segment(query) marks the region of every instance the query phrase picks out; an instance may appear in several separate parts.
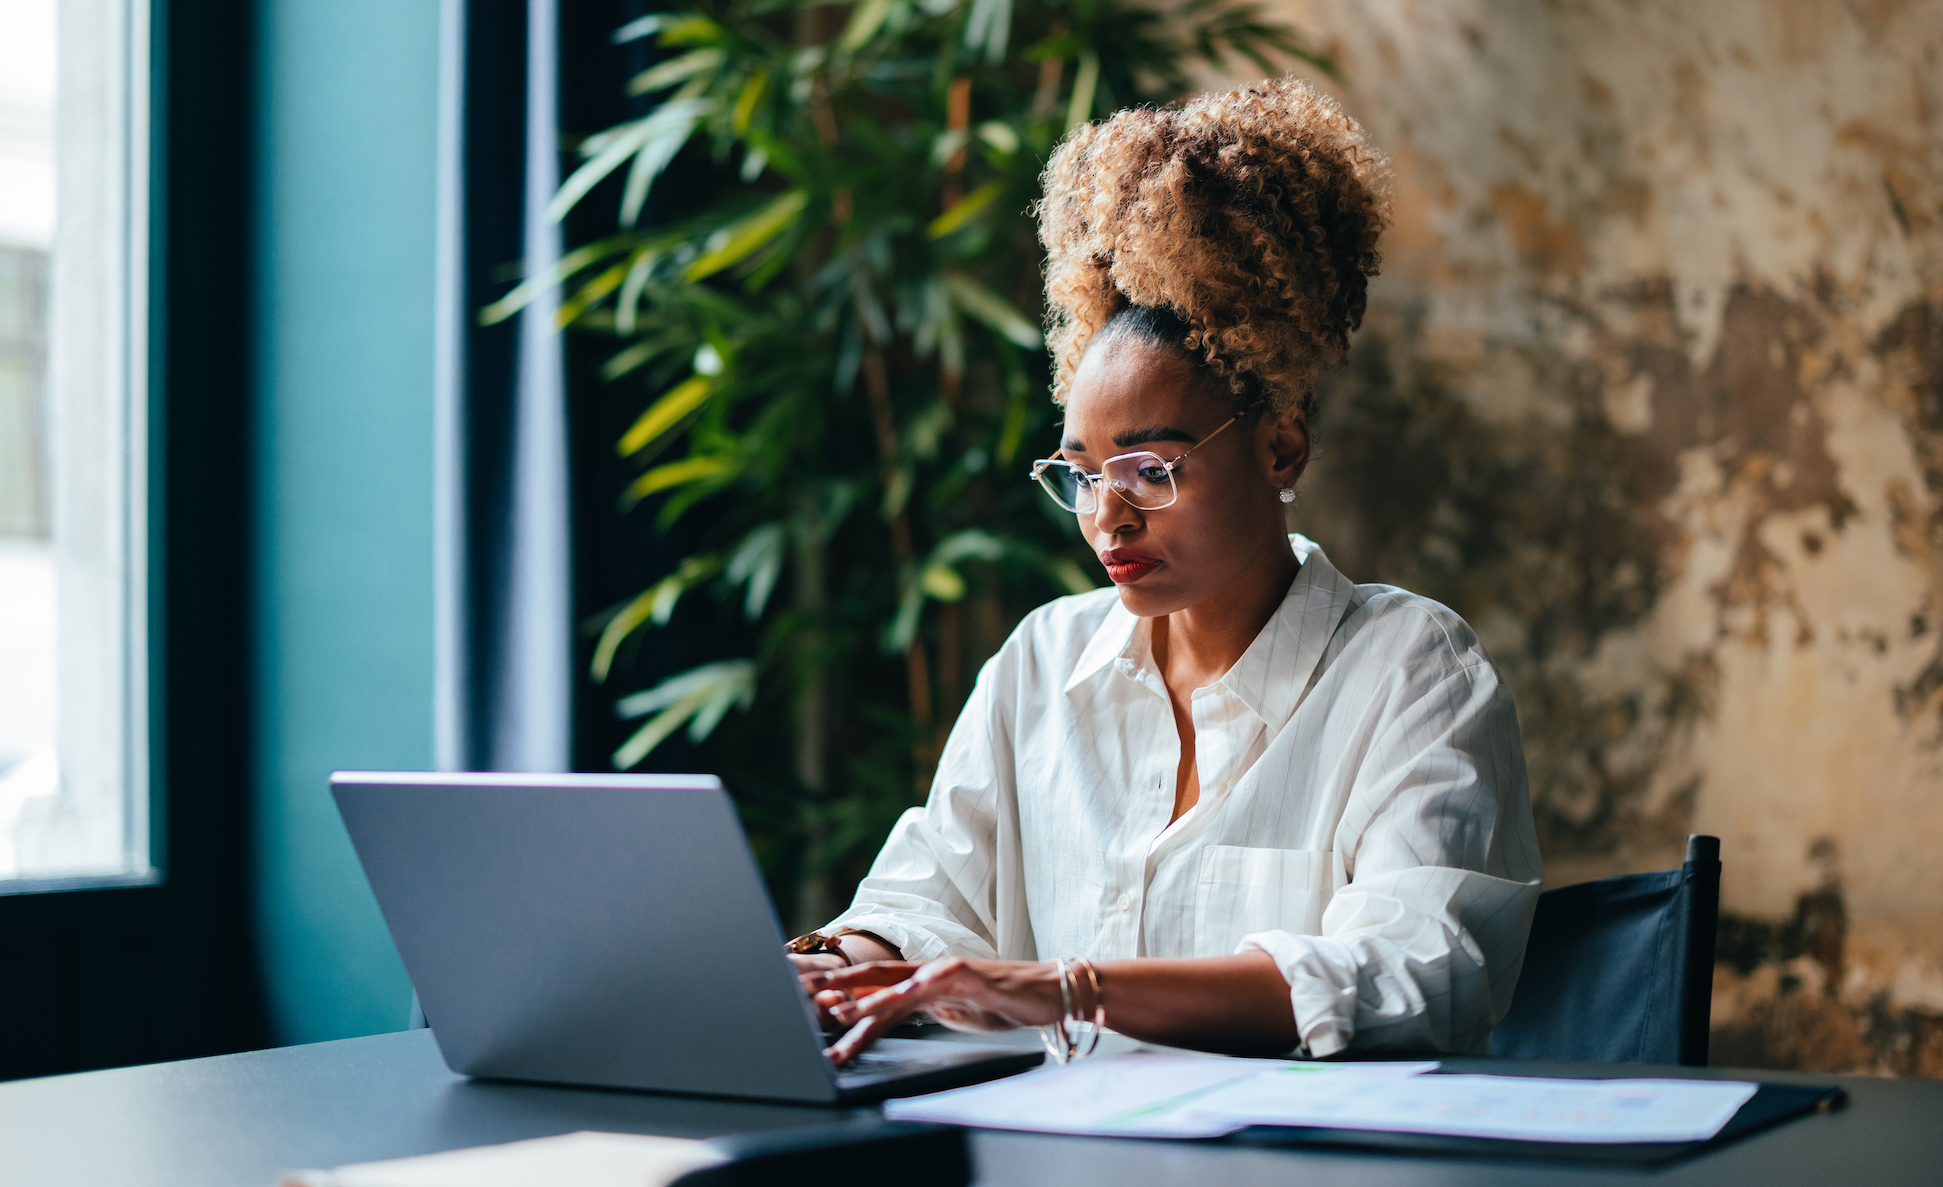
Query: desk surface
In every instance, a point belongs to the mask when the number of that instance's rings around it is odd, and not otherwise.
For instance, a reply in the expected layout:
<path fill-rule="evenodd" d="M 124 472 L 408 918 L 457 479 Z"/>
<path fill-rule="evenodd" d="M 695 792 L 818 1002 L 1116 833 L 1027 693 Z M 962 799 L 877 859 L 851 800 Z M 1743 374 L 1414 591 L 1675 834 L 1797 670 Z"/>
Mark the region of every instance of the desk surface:
<path fill-rule="evenodd" d="M 447 1071 L 427 1030 L 235 1055 L 0 1084 L 0 1177 L 10 1187 L 270 1187 L 279 1169 L 329 1166 L 588 1129 L 703 1137 L 827 1121 L 846 1111 L 471 1081 Z M 1214 1144 L 1095 1139 L 984 1132 L 973 1135 L 980 1187 L 1053 1183 L 1068 1185 L 1207 1184 L 1384 1187 L 1390 1184 L 1491 1185 L 1640 1183 L 1644 1176 L 1665 1184 L 1932 1184 L 1943 1180 L 1943 1083 L 1761 1073 L 1761 1078 L 1845 1084 L 1853 1099 L 1847 1111 L 1808 1118 L 1659 1171 L 1334 1152 L 1254 1149 Z M 1466 1059 L 1445 1062 L 1453 1070 L 1517 1070 L 1524 1074 L 1730 1076 L 1723 1071 Z"/>

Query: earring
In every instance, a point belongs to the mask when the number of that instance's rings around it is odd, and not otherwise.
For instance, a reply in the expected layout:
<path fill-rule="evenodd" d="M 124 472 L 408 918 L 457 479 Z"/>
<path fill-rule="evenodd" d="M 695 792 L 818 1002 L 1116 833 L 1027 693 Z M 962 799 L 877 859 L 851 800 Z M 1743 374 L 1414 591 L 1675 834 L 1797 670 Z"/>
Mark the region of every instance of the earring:
<path fill-rule="evenodd" d="M 1290 504 L 1294 502 L 1296 498 L 1296 493 L 1293 487 L 1289 487 L 1280 489 L 1279 495 L 1280 501 L 1285 504 Z"/>

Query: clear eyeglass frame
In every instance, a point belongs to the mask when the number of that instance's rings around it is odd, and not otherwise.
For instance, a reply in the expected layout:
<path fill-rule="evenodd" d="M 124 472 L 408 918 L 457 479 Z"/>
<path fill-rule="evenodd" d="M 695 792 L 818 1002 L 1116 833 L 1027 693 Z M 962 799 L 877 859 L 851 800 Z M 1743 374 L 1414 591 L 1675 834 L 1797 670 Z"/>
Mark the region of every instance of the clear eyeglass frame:
<path fill-rule="evenodd" d="M 1148 511 L 1163 509 L 1177 502 L 1180 494 L 1174 474 L 1188 456 L 1265 401 L 1258 400 L 1246 407 L 1170 461 L 1149 450 L 1134 451 L 1106 459 L 1100 472 L 1092 473 L 1069 461 L 1055 457 L 1034 460 L 1029 476 L 1063 509 L 1080 515 L 1097 512 L 1099 491 L 1104 487 L 1138 510 Z"/>

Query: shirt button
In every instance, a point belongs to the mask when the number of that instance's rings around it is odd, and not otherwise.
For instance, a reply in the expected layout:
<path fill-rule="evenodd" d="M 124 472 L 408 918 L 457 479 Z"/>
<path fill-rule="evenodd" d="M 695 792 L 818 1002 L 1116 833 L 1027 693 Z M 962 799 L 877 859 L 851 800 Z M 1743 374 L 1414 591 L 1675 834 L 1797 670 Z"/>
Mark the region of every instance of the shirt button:
<path fill-rule="evenodd" d="M 1130 910 L 1131 904 L 1131 898 L 1127 893 L 1123 892 L 1118 897 L 1115 902 L 1115 910 L 1123 912 Z"/>

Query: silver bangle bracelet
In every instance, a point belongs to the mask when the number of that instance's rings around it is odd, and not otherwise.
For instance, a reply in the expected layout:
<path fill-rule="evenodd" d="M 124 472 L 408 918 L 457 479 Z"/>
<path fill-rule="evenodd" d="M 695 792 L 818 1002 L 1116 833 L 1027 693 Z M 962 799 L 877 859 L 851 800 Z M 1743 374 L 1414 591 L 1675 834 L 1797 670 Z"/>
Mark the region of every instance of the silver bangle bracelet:
<path fill-rule="evenodd" d="M 1063 1065 L 1092 1054 L 1097 1047 L 1100 1033 L 1104 1026 L 1103 992 L 1097 971 L 1088 960 L 1060 958 L 1054 961 L 1061 1001 L 1061 1017 L 1058 1022 L 1040 1026 L 1040 1036 L 1053 1063 Z M 1075 1004 L 1080 966 L 1084 969 L 1094 995 L 1091 1019 L 1082 1018 Z M 1083 1050 L 1081 1044 L 1082 1035 L 1086 1041 Z"/>

